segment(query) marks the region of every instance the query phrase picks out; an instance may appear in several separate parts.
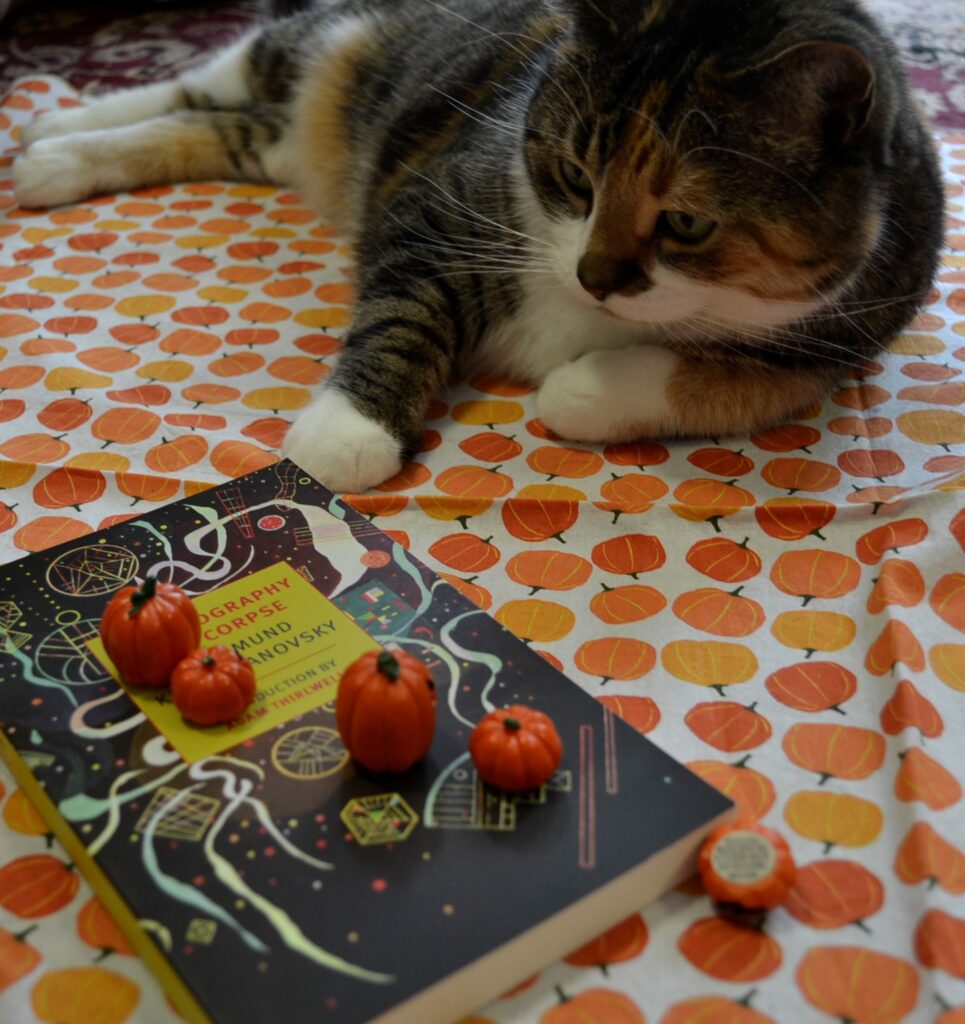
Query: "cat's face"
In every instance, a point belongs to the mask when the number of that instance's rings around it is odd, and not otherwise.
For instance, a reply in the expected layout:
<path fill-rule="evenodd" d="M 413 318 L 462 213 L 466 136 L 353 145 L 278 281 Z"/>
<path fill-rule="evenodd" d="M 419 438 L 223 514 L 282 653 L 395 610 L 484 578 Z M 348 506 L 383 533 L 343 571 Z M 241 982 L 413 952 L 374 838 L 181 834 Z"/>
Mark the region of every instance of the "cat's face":
<path fill-rule="evenodd" d="M 747 340 L 765 340 L 768 328 L 797 321 L 840 292 L 878 242 L 879 226 L 870 169 L 868 117 L 873 104 L 874 76 L 858 50 L 845 44 L 793 44 L 755 64 L 755 55 L 744 55 L 737 70 L 714 53 L 713 40 L 675 35 L 673 24 L 652 26 L 631 48 L 625 42 L 575 44 L 562 54 L 530 109 L 526 151 L 528 173 L 544 215 L 545 257 L 573 295 L 607 315 L 634 324 L 661 325 L 668 338 L 683 324 L 697 337 L 722 336 L 738 328 Z"/>

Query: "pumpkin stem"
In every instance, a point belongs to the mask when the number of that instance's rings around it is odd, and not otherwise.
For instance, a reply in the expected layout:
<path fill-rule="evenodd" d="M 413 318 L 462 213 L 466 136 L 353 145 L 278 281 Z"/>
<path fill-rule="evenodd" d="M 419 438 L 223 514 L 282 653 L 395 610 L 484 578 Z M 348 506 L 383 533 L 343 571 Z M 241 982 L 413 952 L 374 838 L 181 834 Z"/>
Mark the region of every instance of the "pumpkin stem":
<path fill-rule="evenodd" d="M 734 591 L 728 592 L 730 596 L 738 597 L 740 593 L 744 588 L 744 584 L 738 586 Z"/>
<path fill-rule="evenodd" d="M 521 724 L 518 719 L 512 717 L 503 718 L 503 727 L 509 731 L 516 732 L 521 728 Z"/>
<path fill-rule="evenodd" d="M 750 1004 L 757 991 L 756 988 L 753 988 L 740 999 L 735 1001 L 736 1003 L 745 1007 L 750 1008 Z"/>
<path fill-rule="evenodd" d="M 738 545 L 738 547 L 746 549 L 747 545 L 749 541 L 749 537 L 745 537 L 742 542 Z"/>
<path fill-rule="evenodd" d="M 380 672 L 387 677 L 389 681 L 394 682 L 398 680 L 400 673 L 400 667 L 397 659 L 388 651 L 383 650 L 378 656 L 377 661 L 377 666 Z"/>
<path fill-rule="evenodd" d="M 204 656 L 201 660 L 201 664 L 206 667 L 210 668 L 216 664 L 216 659 L 209 654 Z"/>
<path fill-rule="evenodd" d="M 565 1004 L 565 1003 L 570 1001 L 572 997 L 569 996 L 565 993 L 560 985 L 555 985 L 554 988 L 556 992 L 561 1004 Z"/>
<path fill-rule="evenodd" d="M 131 597 L 131 606 L 127 616 L 131 618 L 135 617 L 145 603 L 155 596 L 157 580 L 151 576 L 147 576 L 141 586 Z"/>
<path fill-rule="evenodd" d="M 39 926 L 34 924 L 22 931 L 23 932 L 16 933 L 12 936 L 15 940 L 22 943 L 26 941 L 27 937 Z"/>

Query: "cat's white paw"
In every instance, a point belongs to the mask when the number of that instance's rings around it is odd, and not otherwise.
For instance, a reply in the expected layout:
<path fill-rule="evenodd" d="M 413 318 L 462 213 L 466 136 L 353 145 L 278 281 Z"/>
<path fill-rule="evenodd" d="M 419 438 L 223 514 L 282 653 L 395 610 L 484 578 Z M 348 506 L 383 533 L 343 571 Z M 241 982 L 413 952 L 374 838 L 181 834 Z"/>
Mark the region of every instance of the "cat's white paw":
<path fill-rule="evenodd" d="M 289 430 L 282 445 L 282 453 L 330 489 L 339 493 L 364 491 L 395 475 L 402 467 L 401 444 L 379 424 L 360 413 L 345 395 L 329 387 L 309 406 L 303 410 Z"/>
<path fill-rule="evenodd" d="M 96 187 L 93 169 L 79 151 L 64 141 L 55 139 L 36 142 L 28 152 L 15 160 L 13 171 L 14 194 L 19 204 L 27 208 L 56 206 L 77 201 L 92 194 Z"/>
<path fill-rule="evenodd" d="M 72 108 L 67 110 L 54 111 L 42 114 L 21 128 L 19 140 L 22 149 L 27 150 L 39 141 L 89 130 L 93 126 L 88 125 L 89 113 L 86 108 Z"/>
<path fill-rule="evenodd" d="M 677 357 L 665 349 L 639 346 L 628 349 L 604 350 L 588 353 L 551 371 L 546 377 L 537 394 L 537 413 L 544 424 L 562 437 L 575 441 L 615 443 L 664 432 L 669 421 L 666 385 L 677 363 Z"/>

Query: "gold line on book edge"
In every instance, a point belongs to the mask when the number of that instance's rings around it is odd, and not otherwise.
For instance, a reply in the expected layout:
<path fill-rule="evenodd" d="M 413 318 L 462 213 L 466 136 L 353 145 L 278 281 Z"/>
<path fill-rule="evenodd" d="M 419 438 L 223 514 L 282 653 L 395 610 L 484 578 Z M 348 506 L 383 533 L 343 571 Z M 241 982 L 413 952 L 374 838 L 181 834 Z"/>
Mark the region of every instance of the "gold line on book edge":
<path fill-rule="evenodd" d="M 138 955 L 148 966 L 180 1013 L 189 1024 L 212 1024 L 211 1020 L 177 972 L 154 943 L 142 930 L 135 915 L 103 870 L 90 855 L 83 843 L 60 814 L 50 797 L 31 772 L 5 734 L 0 729 L 0 755 L 11 771 L 14 777 L 64 848 L 74 864 L 89 883 L 115 920 Z"/>

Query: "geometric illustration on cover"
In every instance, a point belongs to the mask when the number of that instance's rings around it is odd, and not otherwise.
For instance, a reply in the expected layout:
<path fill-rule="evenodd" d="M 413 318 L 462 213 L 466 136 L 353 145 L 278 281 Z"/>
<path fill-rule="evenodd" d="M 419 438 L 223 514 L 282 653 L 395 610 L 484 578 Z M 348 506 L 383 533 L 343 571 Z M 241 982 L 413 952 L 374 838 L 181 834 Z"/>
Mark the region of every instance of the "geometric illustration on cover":
<path fill-rule="evenodd" d="M 13 601 L 0 601 L 0 651 L 7 650 L 16 650 L 22 647 L 32 638 L 32 634 L 14 630 L 13 626 L 20 620 L 22 612 L 19 606 Z"/>
<path fill-rule="evenodd" d="M 288 732 L 278 739 L 272 747 L 271 760 L 276 769 L 286 777 L 303 780 L 316 780 L 335 774 L 341 770 L 350 758 L 337 731 L 324 727 L 312 726 L 297 728 Z"/>
<path fill-rule="evenodd" d="M 545 784 L 535 789 L 516 794 L 513 798 L 514 804 L 529 805 L 540 805 L 546 803 L 550 792 L 572 792 L 572 773 L 567 769 L 558 769 Z"/>
<path fill-rule="evenodd" d="M 218 927 L 217 922 L 211 919 L 199 918 L 193 918 L 187 928 L 185 937 L 187 942 L 202 945 L 210 945 L 215 939 Z"/>
<path fill-rule="evenodd" d="M 85 546 L 68 552 L 54 559 L 49 565 L 46 576 L 48 585 L 57 592 L 69 596 L 96 596 L 114 592 L 129 583 L 134 577 L 138 563 L 137 557 L 126 548 L 114 545 L 103 544 Z"/>
<path fill-rule="evenodd" d="M 399 793 L 384 793 L 364 797 L 348 802 L 340 812 L 340 817 L 358 843 L 365 846 L 405 841 L 419 822 L 418 815 Z"/>
<path fill-rule="evenodd" d="M 91 619 L 81 620 L 78 612 L 62 612 L 56 619 L 60 627 L 46 636 L 37 647 L 35 661 L 37 668 L 52 678 L 69 685 L 82 685 L 105 679 L 107 673 L 88 647 L 88 642 L 99 635 L 99 621 Z"/>
<path fill-rule="evenodd" d="M 516 826 L 516 811 L 513 797 L 486 787 L 469 761 L 470 756 L 467 752 L 454 761 L 433 783 L 425 804 L 425 826 L 431 828 L 500 831 L 513 831 Z"/>
<path fill-rule="evenodd" d="M 254 539 L 254 531 L 249 514 L 246 510 L 246 504 L 239 487 L 233 487 L 220 492 L 217 497 L 224 508 L 227 515 L 236 517 L 233 521 L 245 539 Z"/>
<path fill-rule="evenodd" d="M 392 624 L 399 618 L 411 615 L 413 609 L 397 594 L 383 582 L 373 583 L 369 582 L 348 590 L 337 597 L 334 602 L 363 628 L 368 632 L 391 632 Z"/>
<path fill-rule="evenodd" d="M 154 836 L 190 842 L 200 842 L 209 826 L 216 816 L 221 804 L 220 800 L 193 793 L 187 793 L 171 787 L 161 787 L 157 791 L 135 827 L 138 832 L 145 832 L 155 818 Z"/>

